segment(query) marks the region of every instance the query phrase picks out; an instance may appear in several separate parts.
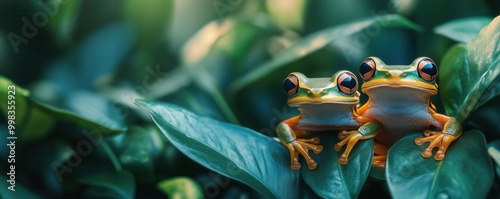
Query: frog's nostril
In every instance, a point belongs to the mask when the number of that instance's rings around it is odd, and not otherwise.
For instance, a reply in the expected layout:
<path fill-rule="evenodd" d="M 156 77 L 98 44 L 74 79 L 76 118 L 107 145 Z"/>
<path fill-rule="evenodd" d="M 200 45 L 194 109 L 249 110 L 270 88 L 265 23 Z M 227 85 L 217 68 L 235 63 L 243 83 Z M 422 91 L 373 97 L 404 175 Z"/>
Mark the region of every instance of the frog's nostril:
<path fill-rule="evenodd" d="M 403 76 L 406 74 L 402 71 L 398 70 L 389 70 L 391 71 L 387 71 L 386 74 L 387 77 L 398 77 Z"/>

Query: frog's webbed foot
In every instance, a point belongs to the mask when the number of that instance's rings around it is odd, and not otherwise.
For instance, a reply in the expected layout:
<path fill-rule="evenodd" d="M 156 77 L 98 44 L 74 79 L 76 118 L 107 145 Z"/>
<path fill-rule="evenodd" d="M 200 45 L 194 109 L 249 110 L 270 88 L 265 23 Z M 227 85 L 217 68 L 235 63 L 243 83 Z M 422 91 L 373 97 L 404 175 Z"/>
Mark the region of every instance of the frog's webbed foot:
<path fill-rule="evenodd" d="M 347 164 L 349 155 L 353 148 L 356 143 L 360 140 L 364 140 L 372 138 L 377 135 L 380 129 L 381 125 L 375 121 L 367 122 L 358 128 L 358 130 L 346 131 L 342 131 L 337 135 L 341 141 L 334 145 L 335 151 L 340 151 L 343 147 L 343 146 L 347 144 L 346 148 L 343 153 L 338 159 L 339 164 Z"/>
<path fill-rule="evenodd" d="M 363 135 L 358 132 L 357 130 L 351 131 L 344 131 L 346 130 L 339 132 L 338 136 L 341 141 L 334 145 L 334 148 L 336 152 L 340 151 L 343 147 L 343 146 L 347 144 L 347 146 L 345 150 L 342 155 L 338 158 L 338 162 L 341 164 L 347 164 L 349 155 L 352 150 L 354 146 L 359 140 L 363 138 Z"/>
<path fill-rule="evenodd" d="M 445 154 L 450 144 L 458 138 L 461 134 L 461 133 L 454 135 L 449 134 L 438 131 L 432 131 L 428 130 L 424 131 L 424 137 L 418 137 L 413 141 L 419 146 L 425 143 L 426 142 L 430 142 L 429 146 L 421 153 L 422 156 L 426 158 L 430 158 L 432 155 L 432 149 L 434 148 L 438 148 L 438 151 L 437 151 L 435 156 L 434 157 L 435 160 L 442 160 L 445 158 Z"/>
<path fill-rule="evenodd" d="M 315 138 L 307 139 L 297 139 L 293 141 L 288 143 L 284 143 L 285 147 L 286 146 L 290 153 L 291 164 L 291 168 L 294 170 L 298 170 L 301 168 L 301 164 L 300 164 L 298 155 L 299 153 L 303 156 L 307 163 L 308 167 L 309 170 L 313 170 L 317 167 L 317 163 L 312 159 L 308 153 L 309 150 L 312 150 L 314 154 L 318 154 L 322 152 L 323 148 L 323 146 L 319 145 L 320 141 L 321 140 L 317 137 L 313 137 Z"/>

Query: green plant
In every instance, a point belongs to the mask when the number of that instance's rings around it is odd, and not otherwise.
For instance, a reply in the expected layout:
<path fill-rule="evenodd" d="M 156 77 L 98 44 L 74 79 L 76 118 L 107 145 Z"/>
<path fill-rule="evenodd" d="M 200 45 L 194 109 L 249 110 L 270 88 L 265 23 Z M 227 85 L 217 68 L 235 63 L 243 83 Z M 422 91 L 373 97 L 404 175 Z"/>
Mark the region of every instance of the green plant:
<path fill-rule="evenodd" d="M 500 170 L 499 119 L 499 34 L 498 3 L 491 1 L 413 1 L 379 0 L 367 2 L 349 1 L 344 2 L 295 0 L 277 1 L 201 1 L 193 0 L 147 1 L 134 0 L 118 1 L 3 1 L 0 16 L 0 110 L 0 121 L 8 121 L 10 108 L 4 100 L 9 98 L 9 86 L 16 86 L 15 192 L 9 191 L 10 163 L 0 162 L 1 198 L 133 198 L 138 197 L 157 198 L 167 196 L 173 198 L 260 198 L 370 198 L 375 195 L 398 198 L 473 197 L 498 198 L 498 174 Z M 349 165 L 339 165 L 332 145 L 338 141 L 337 132 L 319 132 L 325 151 L 313 156 L 320 166 L 315 170 L 291 171 L 286 148 L 273 138 L 276 125 L 281 121 L 295 115 L 298 111 L 288 107 L 280 85 L 288 73 L 298 71 L 312 77 L 329 76 L 341 69 L 357 71 L 360 62 L 370 55 L 381 57 L 388 64 L 405 64 L 419 56 L 430 56 L 439 66 L 439 95 L 432 99 L 440 112 L 459 118 L 465 130 L 461 138 L 452 145 L 444 161 L 438 162 L 418 156 L 424 146 L 416 146 L 411 142 L 419 131 L 400 140 L 390 149 L 387 172 L 371 168 L 373 142 L 368 140 L 358 143 L 353 151 Z M 8 122 L 1 122 L 0 128 L 0 160 L 7 161 L 12 150 L 8 147 Z"/>
<path fill-rule="evenodd" d="M 351 154 L 356 157 L 355 161 L 345 166 L 336 162 L 338 155 L 330 150 L 338 140 L 333 132 L 322 137 L 323 144 L 326 149 L 317 160 L 321 167 L 315 171 L 304 169 L 300 172 L 291 171 L 288 167 L 287 152 L 278 142 L 244 128 L 218 122 L 197 116 L 171 105 L 155 102 L 137 101 L 138 105 L 148 110 L 156 123 L 166 136 L 182 151 L 192 158 L 211 169 L 248 184 L 266 197 L 313 197 L 309 189 L 322 198 L 342 198 L 357 197 L 370 170 L 371 160 L 373 152 L 373 142 L 365 141 Z M 487 152 L 485 139 L 480 131 L 467 131 L 449 152 L 446 159 L 441 161 L 420 158 L 418 154 L 426 147 L 416 147 L 413 143 L 416 135 L 408 136 L 396 143 L 389 152 L 388 167 L 386 172 L 389 188 L 394 198 L 418 197 L 485 197 L 493 182 L 493 168 Z M 498 76 L 498 68 L 500 51 L 492 41 L 496 41 L 500 34 L 500 18 L 496 18 L 466 45 L 458 44 L 450 49 L 443 59 L 440 72 L 440 83 L 444 106 L 450 115 L 458 116 L 460 121 L 464 121 L 482 97 L 484 92 Z M 330 29 L 306 38 L 301 42 L 283 52 L 268 64 L 262 66 L 263 70 L 272 70 L 272 66 L 284 66 L 290 60 L 297 59 L 296 50 L 312 46 L 315 39 L 325 36 L 320 33 L 339 39 Z M 441 26 L 436 30 L 451 37 L 462 34 L 462 30 L 452 30 L 459 23 L 470 23 L 471 21 L 459 21 Z M 266 74 L 258 70 L 239 82 L 247 82 L 259 76 L 254 74 Z M 348 25 L 337 28 L 349 33 Z M 481 23 L 483 19 L 471 19 L 472 22 Z M 237 170 L 233 170 L 223 167 L 229 165 Z M 236 87 L 246 83 L 235 83 Z M 493 96 L 486 96 L 488 102 Z M 281 179 L 276 182 L 270 179 Z"/>

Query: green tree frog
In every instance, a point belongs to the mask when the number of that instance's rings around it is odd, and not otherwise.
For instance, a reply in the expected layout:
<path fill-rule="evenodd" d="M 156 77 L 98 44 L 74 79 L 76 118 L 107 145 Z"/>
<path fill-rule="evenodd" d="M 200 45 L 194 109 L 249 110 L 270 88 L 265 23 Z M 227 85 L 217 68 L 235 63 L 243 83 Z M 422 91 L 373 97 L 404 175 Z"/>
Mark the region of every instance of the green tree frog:
<path fill-rule="evenodd" d="M 370 134 L 361 135 L 355 132 L 349 135 L 344 134 L 340 135 L 345 139 L 335 145 L 335 150 L 340 150 L 346 142 L 357 142 L 359 135 L 364 137 L 360 139 L 368 139 L 375 136 L 376 146 L 384 145 L 390 146 L 405 135 L 415 132 L 424 132 L 424 137 L 419 137 L 414 140 L 415 144 L 420 145 L 426 142 L 430 142 L 429 146 L 420 155 L 426 158 L 432 157 L 432 148 L 438 148 L 434 160 L 441 160 L 445 157 L 445 153 L 451 143 L 457 139 L 462 133 L 462 128 L 460 123 L 455 118 L 437 113 L 435 106 L 431 102 L 430 98 L 438 93 L 438 87 L 436 80 L 438 73 L 438 69 L 435 63 L 429 57 L 421 57 L 416 59 L 409 65 L 387 65 L 380 59 L 376 57 L 369 57 L 360 65 L 359 72 L 364 82 L 361 88 L 362 92 L 368 95 L 369 99 L 358 111 L 360 115 L 377 121 L 382 125 L 381 131 Z M 387 151 L 383 151 L 378 153 L 375 149 L 374 163 L 384 168 Z M 348 151 L 353 147 L 345 149 Z"/>
<path fill-rule="evenodd" d="M 359 102 L 358 82 L 356 76 L 352 73 L 348 71 L 339 71 L 330 78 L 308 78 L 303 74 L 296 72 L 289 74 L 283 83 L 283 89 L 288 97 L 288 105 L 292 107 L 298 107 L 300 114 L 296 116 L 283 121 L 277 127 L 277 132 L 280 142 L 290 151 L 291 167 L 294 171 L 301 168 L 298 155 L 301 154 L 305 159 L 310 170 L 314 170 L 318 164 L 309 156 L 308 151 L 312 150 L 314 154 L 319 154 L 323 150 L 318 137 L 306 139 L 309 133 L 313 132 L 329 130 L 354 129 L 361 135 L 357 138 L 366 138 L 373 137 L 381 126 L 375 121 L 368 122 L 367 118 L 362 117 L 358 114 L 356 109 Z M 349 153 L 344 153 L 342 158 L 346 161 Z M 355 146 L 353 144 L 347 147 Z"/>

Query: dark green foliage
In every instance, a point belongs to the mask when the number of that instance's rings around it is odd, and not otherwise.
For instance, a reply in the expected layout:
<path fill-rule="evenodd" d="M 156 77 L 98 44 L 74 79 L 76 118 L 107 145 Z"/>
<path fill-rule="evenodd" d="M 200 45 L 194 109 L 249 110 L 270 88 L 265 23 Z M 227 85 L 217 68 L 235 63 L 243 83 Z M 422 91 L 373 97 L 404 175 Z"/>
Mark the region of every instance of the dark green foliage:
<path fill-rule="evenodd" d="M 0 169 L 0 198 L 262 198 L 363 198 L 381 195 L 397 198 L 480 197 L 496 198 L 499 194 L 500 130 L 498 123 L 500 116 L 500 23 L 498 3 L 491 1 L 402 1 L 396 0 L 356 1 L 313 1 L 221 0 L 209 1 L 187 0 L 119 0 L 21 1 L 7 0 L 0 2 Z M 329 77 L 339 70 L 349 70 L 358 73 L 360 63 L 368 56 L 378 56 L 388 64 L 408 64 L 417 57 L 429 56 L 437 63 L 439 71 L 439 94 L 432 99 L 440 112 L 459 118 L 465 132 L 450 148 L 445 159 L 440 162 L 419 156 L 425 146 L 416 146 L 413 141 L 418 132 L 401 139 L 390 149 L 387 172 L 371 167 L 373 140 L 360 141 L 353 150 L 348 165 L 339 165 L 333 146 L 338 140 L 336 131 L 317 133 L 325 150 L 320 154 L 312 156 L 320 165 L 313 172 L 304 167 L 298 171 L 291 171 L 288 151 L 274 138 L 276 124 L 297 114 L 297 109 L 286 107 L 286 95 L 282 92 L 283 81 L 290 72 L 300 72 L 309 77 Z M 15 130 L 17 138 L 15 151 L 16 193 L 8 190 L 11 166 L 8 132 L 9 107 L 7 103 L 11 84 L 16 87 L 15 100 Z M 361 95 L 362 104 L 367 96 Z"/>

